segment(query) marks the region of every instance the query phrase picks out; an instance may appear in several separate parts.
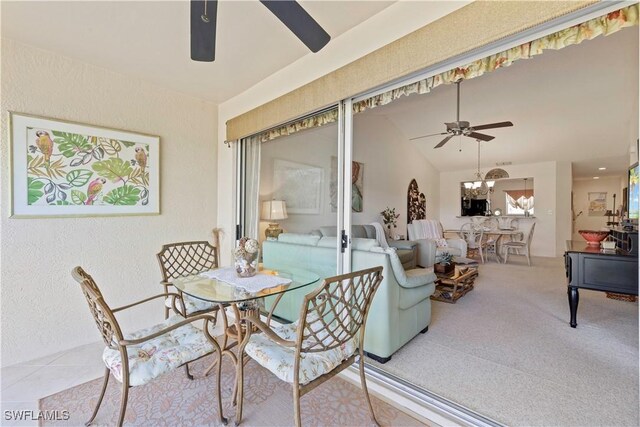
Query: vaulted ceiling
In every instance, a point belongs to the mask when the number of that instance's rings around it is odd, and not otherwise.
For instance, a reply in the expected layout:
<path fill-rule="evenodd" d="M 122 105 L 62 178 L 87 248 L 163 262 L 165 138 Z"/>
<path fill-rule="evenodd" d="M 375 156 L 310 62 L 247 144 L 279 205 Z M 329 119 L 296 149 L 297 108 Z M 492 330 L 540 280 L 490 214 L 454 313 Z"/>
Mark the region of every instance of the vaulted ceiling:
<path fill-rule="evenodd" d="M 555 160 L 572 162 L 574 177 L 617 175 L 625 173 L 629 160 L 629 148 L 638 137 L 638 27 L 631 27 L 606 37 L 602 37 L 557 51 L 548 51 L 530 60 L 519 61 L 510 66 L 461 83 L 461 119 L 477 125 L 510 120 L 514 127 L 482 131 L 497 138 L 481 145 L 481 161 L 485 171 L 499 162 L 510 162 L 520 164 Z M 385 106 L 372 109 L 362 114 L 385 115 L 394 123 L 406 139 L 445 130 L 444 122 L 454 121 L 456 113 L 455 85 L 443 85 L 424 95 L 411 95 Z M 440 171 L 474 169 L 477 161 L 477 145 L 474 139 L 456 136 L 440 149 L 432 148 L 444 137 L 434 136 L 413 141 L 428 160 Z M 597 170 L 600 166 L 608 168 L 603 172 Z"/>

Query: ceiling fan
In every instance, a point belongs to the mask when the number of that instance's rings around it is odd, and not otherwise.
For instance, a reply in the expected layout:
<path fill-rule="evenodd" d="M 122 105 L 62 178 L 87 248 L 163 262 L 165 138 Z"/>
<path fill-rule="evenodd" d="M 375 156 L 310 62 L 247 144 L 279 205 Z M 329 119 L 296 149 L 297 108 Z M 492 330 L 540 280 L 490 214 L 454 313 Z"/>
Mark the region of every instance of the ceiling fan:
<path fill-rule="evenodd" d="M 329 41 L 331 37 L 304 9 L 296 0 L 259 0 L 266 7 L 306 45 L 312 52 L 316 52 L 323 48 Z M 191 59 L 195 61 L 212 62 L 215 58 L 215 49 L 217 6 L 217 0 L 191 0 L 190 5 L 191 41 Z"/>
<path fill-rule="evenodd" d="M 513 123 L 509 121 L 475 126 L 471 126 L 468 121 L 460 121 L 460 81 L 456 82 L 457 90 L 457 114 L 455 122 L 445 123 L 446 127 L 446 132 L 431 134 L 410 138 L 410 140 L 414 140 L 437 135 L 448 135 L 433 148 L 439 148 L 446 144 L 449 140 L 455 136 L 465 136 L 476 139 L 476 140 L 489 141 L 496 138 L 492 136 L 476 132 L 476 131 L 481 130 L 513 126 Z"/>

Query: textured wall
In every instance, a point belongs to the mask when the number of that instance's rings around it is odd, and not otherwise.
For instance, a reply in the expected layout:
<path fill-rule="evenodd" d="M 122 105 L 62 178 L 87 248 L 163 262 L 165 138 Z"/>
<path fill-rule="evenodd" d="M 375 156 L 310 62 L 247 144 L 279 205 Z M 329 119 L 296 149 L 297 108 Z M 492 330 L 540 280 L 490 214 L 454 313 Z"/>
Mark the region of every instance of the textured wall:
<path fill-rule="evenodd" d="M 161 292 L 160 275 L 155 255 L 164 242 L 210 238 L 210 228 L 216 225 L 217 197 L 217 106 L 45 51 L 4 39 L 2 43 L 1 108 L 2 130 L 1 151 L 1 285 L 2 367 L 67 349 L 100 339 L 78 286 L 71 278 L 70 271 L 76 265 L 82 265 L 99 282 L 108 303 L 115 306 Z M 37 219 L 10 219 L 8 192 L 10 183 L 7 128 L 8 110 L 152 134 L 160 135 L 161 167 L 161 216 Z M 138 327 L 162 319 L 161 303 L 152 304 L 121 317 L 125 327 Z"/>

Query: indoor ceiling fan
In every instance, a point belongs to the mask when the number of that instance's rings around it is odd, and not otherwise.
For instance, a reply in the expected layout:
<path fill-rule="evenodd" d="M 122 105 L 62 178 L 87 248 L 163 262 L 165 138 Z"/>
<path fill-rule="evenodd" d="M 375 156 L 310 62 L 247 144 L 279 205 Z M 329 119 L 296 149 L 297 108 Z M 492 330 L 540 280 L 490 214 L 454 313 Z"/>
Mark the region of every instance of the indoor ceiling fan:
<path fill-rule="evenodd" d="M 460 121 L 460 81 L 456 82 L 457 90 L 457 114 L 455 122 L 445 123 L 446 127 L 446 132 L 432 134 L 411 138 L 409 140 L 414 140 L 437 135 L 448 135 L 433 148 L 439 148 L 446 144 L 449 140 L 455 136 L 465 136 L 476 139 L 476 140 L 489 141 L 496 138 L 492 136 L 476 132 L 476 131 L 481 130 L 513 126 L 513 123 L 509 121 L 475 126 L 471 126 L 468 121 Z"/>
<path fill-rule="evenodd" d="M 303 8 L 299 3 L 293 0 L 259 0 L 265 6 L 307 46 L 312 52 L 316 52 L 323 48 L 329 41 L 331 37 Z M 191 59 L 195 61 L 212 62 L 215 58 L 215 49 L 217 6 L 217 0 L 191 0 L 190 12 L 191 32 Z"/>

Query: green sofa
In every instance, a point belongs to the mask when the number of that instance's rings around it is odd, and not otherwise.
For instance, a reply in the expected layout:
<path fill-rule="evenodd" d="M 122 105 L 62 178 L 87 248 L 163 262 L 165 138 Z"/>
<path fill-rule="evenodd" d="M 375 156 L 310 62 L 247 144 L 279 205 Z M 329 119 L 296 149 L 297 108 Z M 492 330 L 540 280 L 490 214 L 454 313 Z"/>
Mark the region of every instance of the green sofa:
<path fill-rule="evenodd" d="M 383 280 L 373 300 L 367 322 L 364 349 L 371 357 L 383 363 L 391 359 L 392 354 L 418 334 L 427 331 L 431 318 L 431 304 L 430 297 L 435 289 L 434 281 L 436 277 L 432 270 L 418 268 L 405 271 L 395 249 L 383 250 L 374 239 L 352 238 L 352 265 L 354 271 L 380 265 L 383 267 Z M 284 268 L 292 266 L 308 269 L 324 277 L 335 276 L 337 267 L 337 238 L 305 234 L 282 233 L 276 241 L 264 241 L 263 246 L 263 263 L 265 268 Z M 312 287 L 304 287 L 285 294 L 273 313 L 280 318 L 293 322 L 298 318 L 303 296 L 312 291 Z M 266 309 L 270 309 L 274 301 L 274 297 L 268 297 L 265 302 Z"/>

